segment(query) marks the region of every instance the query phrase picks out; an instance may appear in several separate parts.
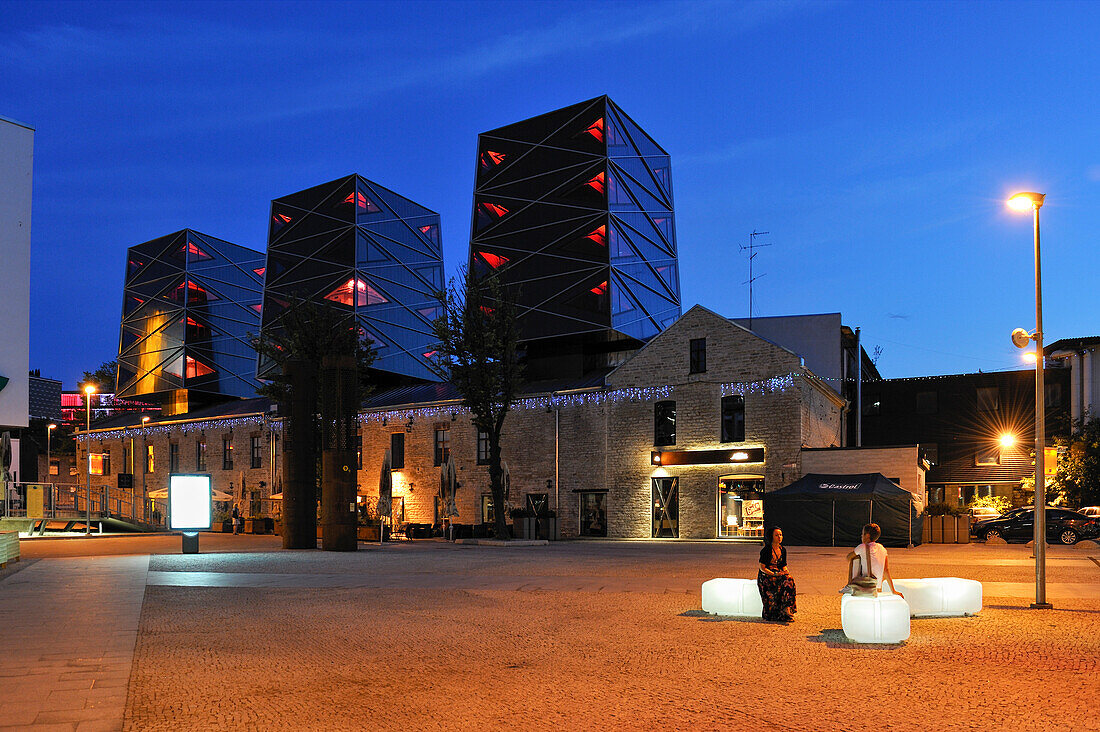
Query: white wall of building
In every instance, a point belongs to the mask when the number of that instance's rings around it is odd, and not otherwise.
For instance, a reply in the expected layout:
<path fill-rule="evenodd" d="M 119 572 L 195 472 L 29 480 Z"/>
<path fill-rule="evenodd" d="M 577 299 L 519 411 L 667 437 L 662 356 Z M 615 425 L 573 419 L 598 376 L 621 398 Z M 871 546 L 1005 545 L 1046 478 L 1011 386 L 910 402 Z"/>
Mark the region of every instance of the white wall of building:
<path fill-rule="evenodd" d="M 28 126 L 0 117 L 0 375 L 10 380 L 0 392 L 0 427 L 20 427 L 28 425 L 29 393 L 29 290 L 33 148 L 34 130 Z"/>

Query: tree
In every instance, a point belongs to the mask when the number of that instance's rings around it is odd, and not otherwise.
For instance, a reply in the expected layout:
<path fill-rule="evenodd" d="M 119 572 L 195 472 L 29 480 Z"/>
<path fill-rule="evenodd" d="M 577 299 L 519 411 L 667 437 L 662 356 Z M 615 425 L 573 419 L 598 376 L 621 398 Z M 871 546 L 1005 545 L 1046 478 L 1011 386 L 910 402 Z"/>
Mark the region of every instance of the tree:
<path fill-rule="evenodd" d="M 116 380 L 118 364 L 116 359 L 108 362 L 103 362 L 98 368 L 93 371 L 84 371 L 80 383 L 82 386 L 91 383 L 95 384 L 99 393 L 114 393 L 116 390 Z"/>
<path fill-rule="evenodd" d="M 506 416 L 514 404 L 519 390 L 522 371 L 517 352 L 518 340 L 517 311 L 514 294 L 506 290 L 496 277 L 479 278 L 464 268 L 459 287 L 452 278 L 448 289 L 437 294 L 444 313 L 432 324 L 438 342 L 434 370 L 442 378 L 452 383 L 462 396 L 464 405 L 471 411 L 473 425 L 488 436 L 490 485 L 495 514 L 496 537 L 507 538 L 507 531 L 501 450 L 501 437 Z"/>
<path fill-rule="evenodd" d="M 318 412 L 324 425 L 353 425 L 362 398 L 370 391 L 368 369 L 375 359 L 376 351 L 361 335 L 361 328 L 350 314 L 335 307 L 308 301 L 299 301 L 288 308 L 279 320 L 280 328 L 250 338 L 255 350 L 278 366 L 278 371 L 257 393 L 279 401 L 284 420 L 283 461 L 283 546 L 288 549 L 315 548 L 319 475 L 323 502 L 333 516 L 340 505 L 346 506 L 345 476 L 333 471 L 334 464 L 330 459 L 328 468 L 318 469 L 318 456 L 322 454 Z M 325 360 L 334 358 L 358 376 L 358 395 L 355 382 L 349 385 L 350 398 L 338 400 L 337 414 L 333 414 L 333 400 L 323 398 L 319 388 Z M 325 548 L 329 548 L 332 532 L 325 531 Z M 342 500 L 333 499 L 338 492 Z M 351 532 L 354 547 L 354 525 Z M 351 490 L 354 501 L 354 483 Z"/>
<path fill-rule="evenodd" d="M 1055 441 L 1059 448 L 1059 459 L 1057 473 L 1050 482 L 1050 488 L 1062 504 L 1074 506 L 1100 505 L 1100 418 L 1092 417 L 1077 423 L 1074 431 L 1069 438 L 1059 438 Z"/>

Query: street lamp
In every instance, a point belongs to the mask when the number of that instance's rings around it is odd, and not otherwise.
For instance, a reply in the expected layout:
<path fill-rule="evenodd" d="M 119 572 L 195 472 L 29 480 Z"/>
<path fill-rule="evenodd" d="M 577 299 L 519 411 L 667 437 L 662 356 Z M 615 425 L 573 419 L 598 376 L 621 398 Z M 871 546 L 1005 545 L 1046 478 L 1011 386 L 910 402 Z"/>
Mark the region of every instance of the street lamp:
<path fill-rule="evenodd" d="M 91 397 L 96 391 L 96 386 L 93 384 L 87 384 L 84 388 L 86 407 L 86 454 L 87 458 L 86 485 L 86 535 L 90 536 L 91 514 L 91 491 L 90 487 L 91 465 L 90 414 L 91 416 Z"/>
<path fill-rule="evenodd" d="M 1046 528 L 1045 468 L 1044 464 L 1045 424 L 1044 365 L 1041 278 L 1040 236 L 1039 210 L 1044 202 L 1045 194 L 1033 192 L 1021 192 L 1012 196 L 1007 202 L 1010 208 L 1022 212 L 1033 211 L 1034 225 L 1035 293 L 1036 307 L 1036 325 L 1034 333 L 1028 334 L 1026 330 L 1018 328 L 1012 334 L 1013 344 L 1023 349 L 1031 340 L 1035 342 L 1035 478 L 1034 515 L 1034 553 L 1036 564 L 1035 602 L 1030 605 L 1035 609 L 1049 609 L 1053 606 L 1046 601 L 1045 572 Z"/>
<path fill-rule="evenodd" d="M 141 421 L 142 427 L 143 447 L 142 494 L 143 498 L 142 507 L 142 513 L 144 518 L 148 503 L 146 488 L 146 474 L 148 470 L 148 447 L 146 443 L 146 425 L 150 418 L 149 416 L 142 416 Z"/>
<path fill-rule="evenodd" d="M 47 481 L 50 486 L 50 509 L 52 513 L 55 506 L 54 490 L 55 490 L 51 477 L 51 441 L 52 431 L 58 427 L 55 423 L 49 423 L 46 428 L 47 434 Z"/>

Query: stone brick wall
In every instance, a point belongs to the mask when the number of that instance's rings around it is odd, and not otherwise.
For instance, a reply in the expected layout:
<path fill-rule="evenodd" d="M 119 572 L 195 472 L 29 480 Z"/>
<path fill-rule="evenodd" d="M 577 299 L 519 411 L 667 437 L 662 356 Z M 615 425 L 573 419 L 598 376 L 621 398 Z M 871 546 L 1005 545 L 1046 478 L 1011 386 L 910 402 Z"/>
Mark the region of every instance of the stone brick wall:
<path fill-rule="evenodd" d="M 257 424 L 183 432 L 183 426 L 176 425 L 167 434 L 156 428 L 149 430 L 145 437 L 146 444 L 153 446 L 153 471 L 145 474 L 145 488 L 150 491 L 168 488 L 169 477 L 169 443 L 179 443 L 179 473 L 197 473 L 196 441 L 206 439 L 206 472 L 211 475 L 213 488 L 240 499 L 242 472 L 247 493 L 242 509 L 247 513 L 251 511 L 250 499 L 253 491 L 258 491 L 265 500 L 273 491 L 270 458 L 270 429 Z M 91 444 L 93 452 L 111 451 L 111 475 L 92 475 L 92 485 L 115 488 L 118 483 L 117 473 L 130 472 L 130 465 L 123 465 L 123 450 L 133 448 L 134 485 L 137 492 L 141 492 L 143 463 L 142 435 L 138 434 L 133 438 L 98 438 L 94 432 Z M 260 436 L 263 451 L 260 468 L 251 468 L 249 438 L 253 435 Z M 78 442 L 78 477 L 69 481 L 83 485 L 86 478 L 87 460 L 84 443 Z M 232 436 L 233 454 L 233 469 L 223 469 L 223 436 Z M 261 502 L 262 515 L 274 515 L 279 511 L 269 499 Z M 277 455 L 276 468 L 280 467 Z"/>

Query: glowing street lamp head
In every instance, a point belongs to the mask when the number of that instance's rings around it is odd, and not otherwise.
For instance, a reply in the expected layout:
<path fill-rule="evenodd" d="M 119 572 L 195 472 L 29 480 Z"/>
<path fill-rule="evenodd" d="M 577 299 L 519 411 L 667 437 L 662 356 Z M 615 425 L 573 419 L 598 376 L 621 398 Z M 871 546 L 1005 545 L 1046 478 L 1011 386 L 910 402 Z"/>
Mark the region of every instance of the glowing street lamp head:
<path fill-rule="evenodd" d="M 84 393 L 90 396 L 90 395 L 95 394 L 97 390 L 95 384 L 86 384 L 83 389 Z"/>
<path fill-rule="evenodd" d="M 1004 447 L 1009 448 L 1015 445 L 1016 441 L 1015 435 L 1009 433 L 1005 433 L 1000 436 L 999 441 L 1001 446 Z"/>
<path fill-rule="evenodd" d="M 1022 354 L 1023 360 L 1028 362 L 1033 363 L 1037 360 L 1037 354 L 1033 351 L 1027 351 Z"/>
<path fill-rule="evenodd" d="M 48 430 L 52 430 L 57 428 L 57 425 L 53 423 L 49 424 L 48 424 L 47 428 Z"/>
<path fill-rule="evenodd" d="M 1043 204 L 1045 194 L 1033 192 L 1020 192 L 1015 194 L 1007 201 L 1007 205 L 1011 208 L 1018 211 L 1028 211 L 1039 209 Z"/>
<path fill-rule="evenodd" d="M 143 416 L 141 420 L 143 424 L 148 422 L 150 419 L 150 417 L 148 416 Z"/>

